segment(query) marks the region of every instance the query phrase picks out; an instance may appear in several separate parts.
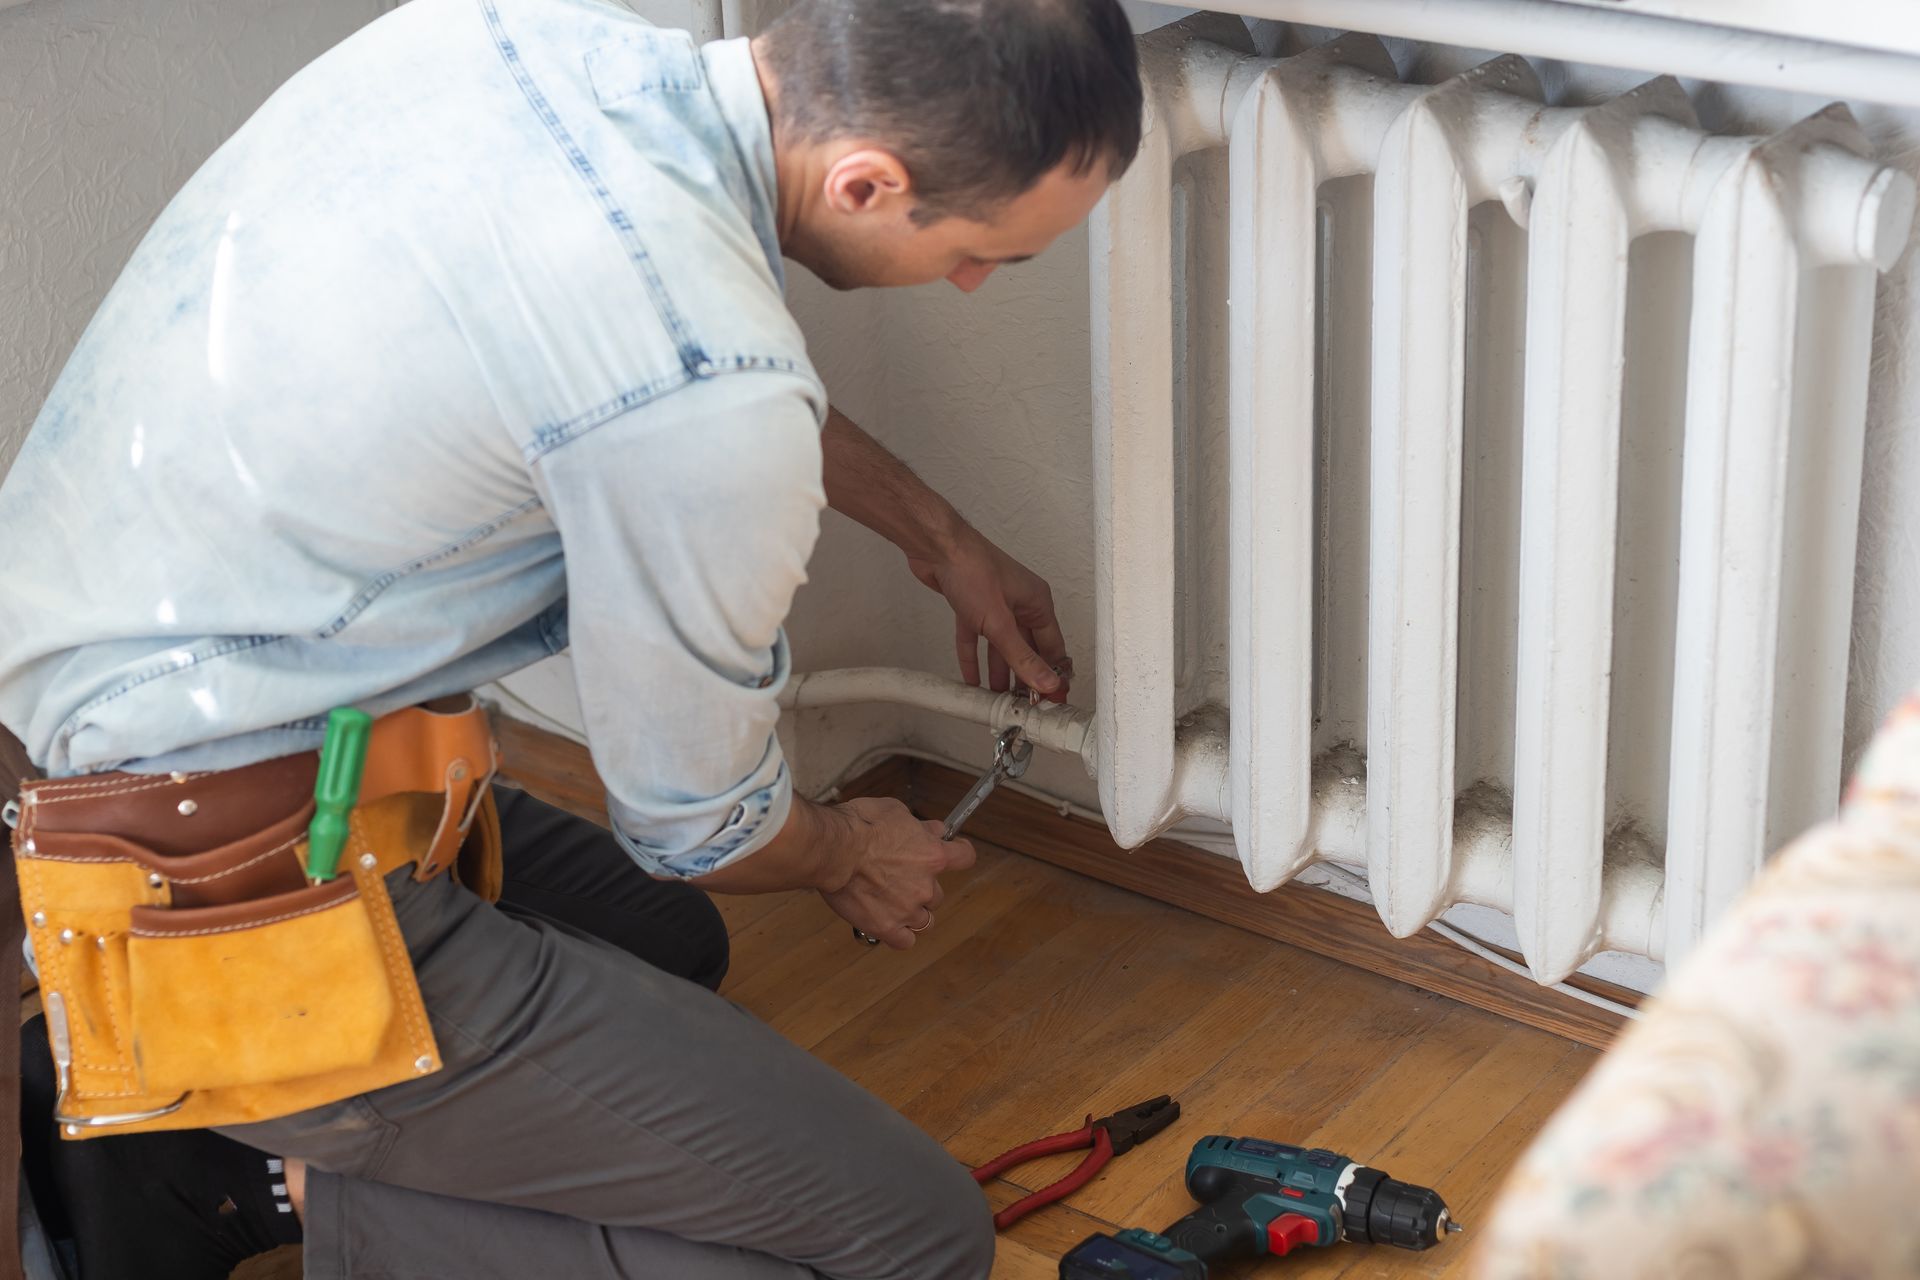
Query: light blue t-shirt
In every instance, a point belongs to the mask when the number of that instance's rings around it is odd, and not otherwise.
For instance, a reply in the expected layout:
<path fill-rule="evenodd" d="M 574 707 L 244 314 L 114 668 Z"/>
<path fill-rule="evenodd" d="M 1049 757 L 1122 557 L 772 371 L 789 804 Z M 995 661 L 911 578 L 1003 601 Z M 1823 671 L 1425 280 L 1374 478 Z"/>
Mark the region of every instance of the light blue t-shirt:
<path fill-rule="evenodd" d="M 649 872 L 696 876 L 756 850 L 785 822 L 792 790 L 773 730 L 789 658 L 780 628 L 817 536 L 825 394 L 783 299 L 770 123 L 746 41 L 696 45 L 600 0 L 412 0 L 298 73 L 192 178 L 151 229 L 85 332 L 0 491 L 0 715 L 49 773 L 227 768 L 317 746 L 326 710 L 351 703 L 377 714 L 478 685 L 571 646 L 590 741 L 622 842 Z"/>

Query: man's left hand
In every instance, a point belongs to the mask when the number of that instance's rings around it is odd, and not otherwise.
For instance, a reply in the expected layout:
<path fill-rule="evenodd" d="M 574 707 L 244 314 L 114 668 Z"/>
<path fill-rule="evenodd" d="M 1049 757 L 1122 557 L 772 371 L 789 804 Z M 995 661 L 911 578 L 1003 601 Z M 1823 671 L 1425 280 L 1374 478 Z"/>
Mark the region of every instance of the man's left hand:
<path fill-rule="evenodd" d="M 944 596 L 954 610 L 956 622 L 956 651 L 963 680 L 972 685 L 980 684 L 979 639 L 988 642 L 988 686 L 995 691 L 1008 691 L 1014 677 L 1049 701 L 1063 704 L 1068 696 L 1070 667 L 1050 591 L 1045 581 L 968 525 L 959 534 L 949 540 L 938 558 L 907 557 L 910 569 L 923 584 Z"/>

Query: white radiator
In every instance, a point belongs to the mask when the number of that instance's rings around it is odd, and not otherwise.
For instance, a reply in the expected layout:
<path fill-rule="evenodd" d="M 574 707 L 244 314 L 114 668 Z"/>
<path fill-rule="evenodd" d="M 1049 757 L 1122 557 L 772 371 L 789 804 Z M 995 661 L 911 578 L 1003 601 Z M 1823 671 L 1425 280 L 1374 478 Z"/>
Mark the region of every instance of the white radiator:
<path fill-rule="evenodd" d="M 1460 902 L 1512 912 L 1531 972 L 1556 982 L 1603 948 L 1672 960 L 1686 950 L 1785 836 L 1832 811 L 1837 801 L 1874 282 L 1905 245 L 1915 206 L 1912 180 L 1872 160 L 1845 107 L 1833 106 L 1770 138 L 1706 136 L 1676 82 L 1660 78 L 1596 108 L 1549 108 L 1526 62 L 1502 57 L 1436 86 L 1401 84 L 1380 42 L 1357 34 L 1282 60 L 1211 42 L 1201 18 L 1142 40 L 1149 117 L 1141 158 L 1096 213 L 1092 230 L 1099 707 L 1088 752 L 1115 838 L 1131 847 L 1191 815 L 1229 822 L 1250 882 L 1270 890 L 1318 859 L 1365 867 L 1382 919 L 1404 937 Z M 1190 696 L 1210 642 L 1196 602 L 1207 595 L 1191 414 L 1185 229 L 1203 215 L 1177 167 L 1226 147 L 1229 248 L 1225 709 Z M 1651 517 L 1621 465 L 1631 344 L 1666 323 L 1686 355 L 1644 366 L 1670 368 L 1678 465 L 1668 527 Z M 1515 382 L 1517 519 L 1477 515 L 1471 386 Z M 1617 646 L 1659 671 L 1661 728 L 1642 751 L 1613 705 Z M 1663 234 L 1637 272 L 1690 257 L 1690 306 L 1679 319 L 1641 321 L 1631 271 L 1640 238 Z M 1462 681 L 1502 686 L 1501 770 L 1460 759 Z M 1507 302 L 1470 283 L 1471 260 L 1504 247 L 1524 258 L 1524 292 Z M 1326 292 L 1353 261 L 1371 261 L 1370 325 L 1334 315 Z M 1668 755 L 1651 814 L 1609 795 L 1609 776 Z M 1669 575 L 1667 588 L 1628 587 L 1615 562 L 1620 545 Z M 1512 607 L 1463 608 L 1462 556 Z M 1326 399 L 1335 384 L 1372 405 L 1348 439 Z M 1364 664 L 1363 712 L 1340 722 L 1338 684 Z M 1514 342 L 1484 340 L 1504 305 Z M 1343 219 L 1333 183 L 1362 211 Z"/>

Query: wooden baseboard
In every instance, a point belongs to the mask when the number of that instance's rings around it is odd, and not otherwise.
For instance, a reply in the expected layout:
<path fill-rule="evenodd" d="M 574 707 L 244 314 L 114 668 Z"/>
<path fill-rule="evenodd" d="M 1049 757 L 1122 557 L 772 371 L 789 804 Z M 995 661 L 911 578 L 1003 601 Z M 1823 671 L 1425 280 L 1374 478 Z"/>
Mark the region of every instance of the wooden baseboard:
<path fill-rule="evenodd" d="M 1324 890 L 1292 883 L 1266 894 L 1253 890 L 1237 862 L 1170 840 L 1158 840 L 1128 852 L 1114 843 L 1103 826 L 1059 812 L 1041 800 L 1003 790 L 993 795 L 967 824 L 967 834 L 1103 881 L 1598 1048 L 1606 1048 L 1625 1021 L 1617 1015 L 1539 985 L 1475 955 L 1430 932 L 1394 939 L 1371 906 Z M 956 771 L 921 761 L 908 761 L 907 804 L 925 818 L 943 818 L 974 780 Z M 1638 992 L 1596 983 L 1596 993 L 1630 1006 L 1639 1000 Z"/>
<path fill-rule="evenodd" d="M 1431 931 L 1396 940 L 1369 905 L 1296 883 L 1264 895 L 1250 888 L 1238 863 L 1173 841 L 1160 840 L 1130 851 L 1117 847 L 1104 828 L 1017 793 L 1002 791 L 992 795 L 969 822 L 966 834 L 1117 886 L 1465 1003 L 1596 1048 L 1606 1048 L 1625 1021 L 1615 1014 L 1546 988 L 1457 947 Z M 523 723 L 502 718 L 495 720 L 507 776 L 536 796 L 605 824 L 605 793 L 585 747 Z M 944 818 L 973 780 L 953 769 L 895 756 L 841 789 L 841 795 L 893 795 L 927 819 Z M 1638 992 L 1582 980 L 1585 988 L 1629 1007 L 1639 1002 Z"/>

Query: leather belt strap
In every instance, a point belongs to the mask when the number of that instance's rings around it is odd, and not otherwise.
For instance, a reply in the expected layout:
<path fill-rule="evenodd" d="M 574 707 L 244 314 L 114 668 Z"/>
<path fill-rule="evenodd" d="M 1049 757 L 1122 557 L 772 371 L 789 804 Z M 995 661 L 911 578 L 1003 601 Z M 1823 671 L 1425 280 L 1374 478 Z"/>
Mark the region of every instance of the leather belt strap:
<path fill-rule="evenodd" d="M 305 752 L 227 771 L 165 775 L 103 774 L 35 783 L 30 790 L 33 832 L 116 837 L 168 859 L 196 859 L 284 822 L 311 803 L 318 760 L 317 752 Z M 496 766 L 496 752 L 486 713 L 472 697 L 444 699 L 430 707 L 411 707 L 380 717 L 370 735 L 358 802 L 366 806 L 404 792 L 443 795 L 442 818 L 416 873 L 423 881 L 447 869 L 458 852 Z"/>
<path fill-rule="evenodd" d="M 0 1036 L 0 1280 L 24 1280 L 19 1218 L 22 1145 L 20 1123 L 21 1090 L 19 1016 L 23 964 L 22 947 L 25 931 L 11 841 L 0 852 L 0 962 L 0 990 L 8 997 L 13 1026 Z M 25 751 L 5 728 L 0 726 L 0 802 L 17 801 L 21 782 L 32 773 Z"/>

